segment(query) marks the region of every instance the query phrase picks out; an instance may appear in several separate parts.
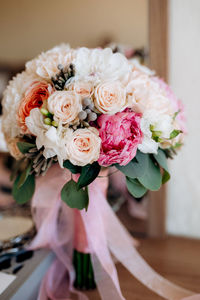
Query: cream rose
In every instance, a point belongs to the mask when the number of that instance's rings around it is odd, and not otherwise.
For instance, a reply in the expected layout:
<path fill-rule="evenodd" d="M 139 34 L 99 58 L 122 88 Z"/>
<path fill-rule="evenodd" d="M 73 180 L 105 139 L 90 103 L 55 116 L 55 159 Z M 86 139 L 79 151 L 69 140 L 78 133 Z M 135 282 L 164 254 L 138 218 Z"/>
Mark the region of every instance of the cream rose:
<path fill-rule="evenodd" d="M 76 122 L 78 119 L 78 113 L 82 110 L 81 99 L 80 101 L 80 96 L 76 94 L 72 91 L 55 91 L 48 99 L 48 108 L 50 112 L 54 115 L 54 120 L 63 124 L 68 124 Z"/>
<path fill-rule="evenodd" d="M 125 109 L 126 105 L 127 105 L 126 100 L 126 92 L 122 85 L 119 81 L 114 81 L 112 82 L 106 82 L 98 85 L 95 90 L 95 98 L 94 102 L 96 107 L 101 113 L 106 114 L 112 115 Z"/>
<path fill-rule="evenodd" d="M 91 82 L 78 81 L 74 83 L 74 89 L 75 93 L 79 95 L 83 98 L 90 97 L 92 95 L 93 91 L 93 86 Z"/>
<path fill-rule="evenodd" d="M 75 165 L 82 166 L 93 163 L 93 162 L 98 160 L 100 152 L 101 140 L 97 129 L 91 127 L 89 128 L 79 129 L 75 131 L 74 132 L 66 144 L 67 149 L 67 153 L 70 161 Z"/>

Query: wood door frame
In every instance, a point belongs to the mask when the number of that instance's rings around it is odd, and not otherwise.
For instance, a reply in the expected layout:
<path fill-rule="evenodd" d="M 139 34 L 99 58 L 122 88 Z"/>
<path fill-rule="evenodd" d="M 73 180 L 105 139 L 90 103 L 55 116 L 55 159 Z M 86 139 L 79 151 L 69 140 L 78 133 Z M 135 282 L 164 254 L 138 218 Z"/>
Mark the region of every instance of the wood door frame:
<path fill-rule="evenodd" d="M 149 0 L 148 5 L 149 45 L 149 67 L 154 70 L 155 70 L 159 77 L 160 77 L 167 81 L 168 79 L 168 0 Z M 151 192 L 149 198 L 148 221 L 147 230 L 148 236 L 153 237 L 157 237 L 161 238 L 166 236 L 166 198 L 167 190 L 165 185 L 157 192 Z"/>

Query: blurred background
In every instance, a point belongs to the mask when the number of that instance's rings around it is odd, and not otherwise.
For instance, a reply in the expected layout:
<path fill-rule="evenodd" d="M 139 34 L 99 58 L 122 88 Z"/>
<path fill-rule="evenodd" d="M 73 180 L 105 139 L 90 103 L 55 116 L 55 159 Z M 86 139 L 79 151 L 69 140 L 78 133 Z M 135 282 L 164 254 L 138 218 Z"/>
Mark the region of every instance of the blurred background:
<path fill-rule="evenodd" d="M 125 52 L 129 57 L 136 57 L 147 65 L 149 60 L 149 0 L 103 0 L 99 1 L 95 0 L 61 0 L 57 1 L 47 0 L 24 0 L 12 1 L 0 0 L 0 7 L 0 96 L 9 80 L 16 72 L 23 70 L 25 62 L 43 51 L 63 42 L 68 43 L 73 47 L 83 46 L 90 47 L 103 47 L 111 43 L 112 47 L 117 51 Z M 199 100 L 200 62 L 200 39 L 199 35 L 200 27 L 200 0 L 168 0 L 168 81 L 177 95 L 184 103 L 186 110 L 188 134 L 185 145 L 177 157 L 170 164 L 172 178 L 167 187 L 166 216 L 164 221 L 167 227 L 166 231 L 171 234 L 200 238 L 200 196 L 199 171 L 200 159 L 198 145 L 199 128 L 200 123 L 199 112 L 200 104 Z M 10 194 L 9 173 L 5 166 L 10 167 L 12 163 L 4 153 L 2 160 L 0 175 L 0 207 L 12 202 Z M 145 222 L 148 212 L 148 208 L 143 199 L 139 204 L 133 201 L 134 205 L 128 208 L 132 216 Z M 156 30 L 153 35 L 156 36 Z"/>

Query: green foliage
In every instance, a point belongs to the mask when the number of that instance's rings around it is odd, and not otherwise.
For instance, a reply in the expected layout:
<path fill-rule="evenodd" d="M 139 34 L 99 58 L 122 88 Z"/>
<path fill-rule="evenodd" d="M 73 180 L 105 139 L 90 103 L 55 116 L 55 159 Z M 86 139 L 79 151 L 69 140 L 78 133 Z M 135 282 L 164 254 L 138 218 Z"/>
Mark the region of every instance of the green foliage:
<path fill-rule="evenodd" d="M 64 160 L 63 167 L 68 169 L 72 172 L 70 173 L 76 174 L 81 173 L 81 168 L 80 166 L 76 166 L 72 164 L 69 160 L 66 160 L 65 162 Z"/>
<path fill-rule="evenodd" d="M 148 161 L 148 165 L 143 176 L 137 178 L 140 183 L 146 188 L 153 191 L 159 190 L 160 186 L 161 188 L 162 180 L 162 176 L 161 174 L 159 165 L 155 163 L 152 159 L 150 155 L 147 155 Z"/>
<path fill-rule="evenodd" d="M 101 169 L 100 165 L 96 162 L 92 163 L 94 164 L 89 164 L 83 167 L 82 168 L 80 176 L 78 180 L 78 188 L 80 189 L 88 185 L 95 180 L 95 179 L 98 175 Z"/>
<path fill-rule="evenodd" d="M 173 130 L 170 134 L 170 138 L 168 139 L 173 139 L 179 135 L 182 131 L 180 130 L 175 130 L 177 129 Z"/>
<path fill-rule="evenodd" d="M 34 175 L 31 175 L 27 176 L 27 177 L 23 184 L 19 185 L 21 175 L 18 175 L 13 185 L 12 194 L 14 198 L 18 204 L 23 204 L 29 201 L 32 197 L 34 193 L 35 189 L 35 179 Z"/>
<path fill-rule="evenodd" d="M 37 145 L 31 143 L 25 142 L 17 142 L 17 146 L 21 153 L 25 154 L 26 153 L 32 148 L 33 148 Z"/>
<path fill-rule="evenodd" d="M 170 175 L 168 169 L 167 161 L 167 157 L 165 153 L 162 149 L 158 149 L 158 153 L 157 154 L 153 154 L 154 159 L 155 159 L 162 169 L 164 170 L 162 178 L 162 184 L 166 183 L 170 178 Z"/>
<path fill-rule="evenodd" d="M 170 176 L 169 172 L 165 171 L 167 170 L 164 170 L 162 178 L 162 184 L 165 184 L 168 180 L 169 182 Z"/>
<path fill-rule="evenodd" d="M 148 160 L 147 156 L 149 155 L 143 153 L 138 150 L 135 158 L 125 166 L 121 166 L 117 164 L 114 166 L 128 177 L 132 179 L 143 176 L 148 165 Z"/>
<path fill-rule="evenodd" d="M 70 181 L 66 183 L 62 189 L 61 194 L 61 198 L 69 207 L 74 208 L 81 210 L 85 208 L 87 210 L 89 202 L 89 199 L 88 192 L 87 188 L 83 189 L 79 189 L 78 185 L 75 181 L 71 180 Z"/>
<path fill-rule="evenodd" d="M 153 154 L 153 156 L 157 162 L 164 170 L 168 171 L 167 159 L 166 155 L 163 150 L 159 148 L 157 154 Z"/>
<path fill-rule="evenodd" d="M 147 191 L 147 190 L 137 179 L 133 179 L 128 177 L 126 177 L 126 182 L 128 190 L 135 198 L 140 198 L 144 196 L 144 195 Z"/>
<path fill-rule="evenodd" d="M 30 173 L 32 167 L 32 163 L 30 164 L 29 164 L 27 168 L 21 173 L 18 184 L 18 188 L 19 188 L 23 185 Z"/>

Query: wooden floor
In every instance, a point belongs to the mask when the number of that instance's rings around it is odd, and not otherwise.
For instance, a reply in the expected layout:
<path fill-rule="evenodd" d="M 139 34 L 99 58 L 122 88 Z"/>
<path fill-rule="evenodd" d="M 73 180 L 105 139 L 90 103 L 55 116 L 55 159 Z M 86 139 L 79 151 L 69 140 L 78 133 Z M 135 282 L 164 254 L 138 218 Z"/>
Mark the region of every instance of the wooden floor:
<path fill-rule="evenodd" d="M 139 251 L 150 265 L 163 276 L 177 284 L 186 288 L 200 293 L 200 240 L 193 240 L 181 238 L 170 237 L 165 240 L 142 239 L 140 244 Z M 146 288 L 129 274 L 122 265 L 118 264 L 117 267 L 123 294 L 126 300 L 156 300 L 163 299 Z M 86 292 L 90 300 L 100 300 L 100 298 L 97 292 L 98 291 Z"/>

